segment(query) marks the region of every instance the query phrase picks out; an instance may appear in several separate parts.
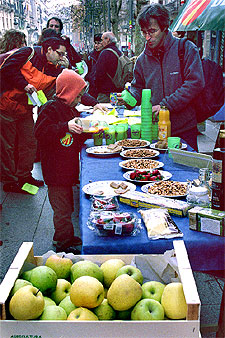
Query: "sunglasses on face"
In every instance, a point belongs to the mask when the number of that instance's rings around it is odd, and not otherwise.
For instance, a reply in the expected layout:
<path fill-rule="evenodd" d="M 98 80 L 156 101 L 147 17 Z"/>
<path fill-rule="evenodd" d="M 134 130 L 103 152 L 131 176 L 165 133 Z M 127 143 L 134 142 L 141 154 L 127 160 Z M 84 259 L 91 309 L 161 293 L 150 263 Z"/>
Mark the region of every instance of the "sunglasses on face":
<path fill-rule="evenodd" d="M 60 26 L 56 24 L 54 25 L 55 24 L 51 24 L 50 23 L 49 28 L 54 28 L 55 27 L 56 28 L 60 28 Z"/>

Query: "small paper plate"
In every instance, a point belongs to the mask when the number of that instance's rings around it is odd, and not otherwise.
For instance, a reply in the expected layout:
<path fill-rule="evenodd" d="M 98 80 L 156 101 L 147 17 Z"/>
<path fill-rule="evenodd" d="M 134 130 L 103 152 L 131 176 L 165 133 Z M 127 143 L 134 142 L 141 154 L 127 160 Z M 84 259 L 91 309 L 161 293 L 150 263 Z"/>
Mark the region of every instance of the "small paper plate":
<path fill-rule="evenodd" d="M 135 148 L 144 148 L 149 146 L 150 144 L 150 142 L 146 140 L 137 139 L 133 139 L 129 138 L 131 139 L 126 139 L 119 141 L 116 142 L 117 145 L 121 145 L 124 149 Z M 136 145 L 132 145 L 132 143 L 136 143 Z M 142 146 L 141 143 L 144 143 Z"/>
<path fill-rule="evenodd" d="M 135 191 L 136 189 L 136 185 L 126 181 L 112 180 L 110 181 L 98 181 L 90 183 L 86 185 L 82 188 L 83 192 L 89 195 L 102 196 L 116 196 L 121 195 L 116 192 L 116 189 L 113 188 L 109 185 L 113 182 L 119 184 L 123 182 L 124 183 L 128 186 L 130 192 L 131 191 Z"/>
<path fill-rule="evenodd" d="M 116 152 L 114 152 L 107 147 L 109 146 L 95 146 L 93 147 L 87 148 L 86 151 L 88 154 L 99 156 L 107 156 L 111 155 L 120 154 L 120 150 Z"/>
<path fill-rule="evenodd" d="M 148 159 L 128 159 L 130 160 L 125 160 L 120 162 L 119 165 L 121 167 L 124 169 L 129 170 L 133 170 L 137 169 L 141 170 L 142 169 L 149 170 L 154 169 L 158 169 L 164 166 L 164 163 L 159 161 Z"/>
<path fill-rule="evenodd" d="M 121 152 L 120 155 L 125 158 L 139 158 L 144 159 L 157 157 L 160 153 L 159 151 L 155 150 L 147 149 L 140 149 L 141 150 L 139 151 L 143 150 L 143 152 L 146 152 L 146 156 L 142 156 L 137 154 L 135 156 L 135 151 L 136 153 L 139 149 L 136 148 L 131 148 L 133 149 L 128 149 Z M 134 154 L 132 157 L 131 153 L 129 156 L 129 152 L 132 152 L 132 150 Z M 149 154 L 149 155 L 147 154 L 148 152 Z"/>

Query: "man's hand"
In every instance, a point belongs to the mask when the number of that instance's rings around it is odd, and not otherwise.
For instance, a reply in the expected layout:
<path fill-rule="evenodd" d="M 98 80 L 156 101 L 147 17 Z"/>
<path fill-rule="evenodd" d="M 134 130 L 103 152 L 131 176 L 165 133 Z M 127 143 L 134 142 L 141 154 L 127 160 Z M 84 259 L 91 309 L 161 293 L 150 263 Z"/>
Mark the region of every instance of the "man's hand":
<path fill-rule="evenodd" d="M 109 111 L 110 110 L 103 105 L 99 103 L 97 104 L 93 107 L 93 112 L 97 110 L 99 110 L 103 112 L 104 113 L 108 113 Z"/>
<path fill-rule="evenodd" d="M 68 122 L 68 128 L 70 132 L 80 134 L 83 132 L 83 127 L 80 125 L 76 123 L 76 118 L 73 119 Z"/>
<path fill-rule="evenodd" d="M 69 66 L 69 61 L 66 56 L 63 56 L 58 62 L 58 64 L 66 68 L 70 67 Z"/>
<path fill-rule="evenodd" d="M 134 108 L 134 107 L 131 106 L 126 103 L 121 96 L 123 95 L 121 93 L 117 93 L 118 105 L 119 106 L 125 105 L 126 108 L 130 110 Z"/>
<path fill-rule="evenodd" d="M 161 108 L 160 105 L 154 105 L 156 106 L 152 106 L 152 111 L 155 115 L 155 117 L 157 117 Z"/>
<path fill-rule="evenodd" d="M 31 94 L 34 92 L 37 92 L 37 90 L 33 85 L 29 84 L 23 89 L 28 93 Z"/>

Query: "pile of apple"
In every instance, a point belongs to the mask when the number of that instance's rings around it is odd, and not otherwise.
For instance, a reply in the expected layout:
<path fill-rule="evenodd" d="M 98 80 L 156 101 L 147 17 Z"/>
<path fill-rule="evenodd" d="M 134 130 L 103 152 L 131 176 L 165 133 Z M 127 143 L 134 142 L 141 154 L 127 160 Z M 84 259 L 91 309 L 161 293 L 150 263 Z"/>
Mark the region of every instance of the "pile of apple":
<path fill-rule="evenodd" d="M 74 321 L 85 320 L 149 320 L 182 319 L 186 318 L 187 307 L 181 283 L 170 283 L 166 285 L 156 281 L 150 281 L 143 283 L 143 277 L 142 273 L 138 268 L 131 265 L 126 265 L 124 261 L 120 259 L 109 259 L 100 266 L 88 260 L 85 260 L 74 263 L 68 258 L 54 254 L 48 258 L 45 265 L 36 267 L 23 273 L 16 281 L 10 295 L 9 308 L 9 312 L 14 319 L 21 320 L 29 320 L 33 319 L 44 320 L 70 320 Z"/>

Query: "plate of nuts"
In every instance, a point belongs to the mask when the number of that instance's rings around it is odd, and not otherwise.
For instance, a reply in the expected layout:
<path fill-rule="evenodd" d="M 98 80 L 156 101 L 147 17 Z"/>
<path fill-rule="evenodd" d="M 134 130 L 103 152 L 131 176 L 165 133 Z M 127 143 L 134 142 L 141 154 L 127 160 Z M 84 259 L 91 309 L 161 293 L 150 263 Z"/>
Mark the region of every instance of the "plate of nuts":
<path fill-rule="evenodd" d="M 141 189 L 144 192 L 148 194 L 152 194 L 157 195 L 164 197 L 174 197 L 172 198 L 185 197 L 187 194 L 187 182 L 169 181 L 160 181 L 158 182 L 153 182 L 142 186 Z"/>
<path fill-rule="evenodd" d="M 153 158 L 159 155 L 160 153 L 159 151 L 151 149 L 141 148 L 135 148 L 131 149 L 125 150 L 120 153 L 121 156 L 127 158 Z"/>

